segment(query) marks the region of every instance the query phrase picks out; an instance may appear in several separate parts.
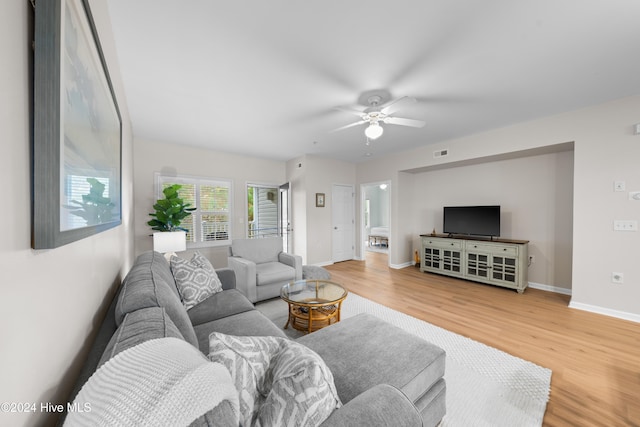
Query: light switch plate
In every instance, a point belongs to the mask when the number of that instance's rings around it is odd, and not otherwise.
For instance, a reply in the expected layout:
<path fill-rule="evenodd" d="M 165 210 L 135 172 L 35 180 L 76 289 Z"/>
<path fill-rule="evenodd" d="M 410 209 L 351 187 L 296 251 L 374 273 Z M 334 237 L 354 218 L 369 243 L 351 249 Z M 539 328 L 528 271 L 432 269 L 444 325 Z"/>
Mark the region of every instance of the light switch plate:
<path fill-rule="evenodd" d="M 626 185 L 625 181 L 615 181 L 614 184 L 614 191 L 618 192 L 622 192 L 625 191 L 626 187 Z"/>
<path fill-rule="evenodd" d="M 630 231 L 634 232 L 638 231 L 638 221 L 634 220 L 614 220 L 614 231 Z"/>

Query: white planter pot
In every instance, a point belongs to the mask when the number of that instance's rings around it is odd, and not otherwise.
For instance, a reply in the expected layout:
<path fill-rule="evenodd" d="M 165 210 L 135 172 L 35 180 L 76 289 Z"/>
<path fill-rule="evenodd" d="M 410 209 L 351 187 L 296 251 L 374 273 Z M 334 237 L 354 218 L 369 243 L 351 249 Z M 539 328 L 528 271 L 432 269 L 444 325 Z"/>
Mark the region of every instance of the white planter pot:
<path fill-rule="evenodd" d="M 157 232 L 153 233 L 153 249 L 158 252 L 163 253 L 172 253 L 186 250 L 186 232 L 182 231 L 176 231 L 172 232 Z"/>

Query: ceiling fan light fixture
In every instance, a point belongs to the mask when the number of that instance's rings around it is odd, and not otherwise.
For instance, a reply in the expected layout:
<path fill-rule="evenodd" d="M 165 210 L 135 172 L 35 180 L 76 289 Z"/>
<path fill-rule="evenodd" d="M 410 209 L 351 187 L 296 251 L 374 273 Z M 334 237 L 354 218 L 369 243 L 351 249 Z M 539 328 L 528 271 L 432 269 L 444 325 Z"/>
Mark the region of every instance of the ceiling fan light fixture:
<path fill-rule="evenodd" d="M 369 139 L 374 140 L 378 138 L 382 135 L 384 131 L 382 127 L 376 122 L 372 122 L 365 130 L 365 134 Z"/>

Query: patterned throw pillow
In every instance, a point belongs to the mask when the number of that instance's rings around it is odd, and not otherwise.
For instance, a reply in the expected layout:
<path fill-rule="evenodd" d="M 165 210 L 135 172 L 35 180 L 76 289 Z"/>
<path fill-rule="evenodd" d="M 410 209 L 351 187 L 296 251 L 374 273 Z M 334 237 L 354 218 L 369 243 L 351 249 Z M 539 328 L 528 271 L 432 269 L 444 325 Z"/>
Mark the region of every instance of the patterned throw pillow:
<path fill-rule="evenodd" d="M 319 355 L 304 345 L 291 341 L 285 340 L 285 344 L 278 355 L 272 361 L 268 376 L 272 380 L 271 389 L 257 414 L 256 427 L 269 427 L 278 425 L 301 426 L 318 426 L 326 420 L 334 410 L 342 405 L 335 388 L 333 376 L 331 372 Z"/>
<path fill-rule="evenodd" d="M 222 285 L 213 267 L 207 258 L 196 252 L 191 259 L 187 261 L 176 256 L 171 256 L 171 270 L 175 279 L 177 287 L 182 299 L 183 303 L 188 310 L 217 292 L 222 291 Z"/>
<path fill-rule="evenodd" d="M 279 425 L 312 426 L 320 425 L 341 403 L 336 391 L 332 374 L 322 359 L 314 352 L 301 344 L 279 337 L 253 337 L 231 336 L 215 332 L 210 335 L 210 347 L 209 360 L 223 364 L 228 368 L 239 394 L 241 424 L 245 426 L 259 426 L 263 427 Z"/>

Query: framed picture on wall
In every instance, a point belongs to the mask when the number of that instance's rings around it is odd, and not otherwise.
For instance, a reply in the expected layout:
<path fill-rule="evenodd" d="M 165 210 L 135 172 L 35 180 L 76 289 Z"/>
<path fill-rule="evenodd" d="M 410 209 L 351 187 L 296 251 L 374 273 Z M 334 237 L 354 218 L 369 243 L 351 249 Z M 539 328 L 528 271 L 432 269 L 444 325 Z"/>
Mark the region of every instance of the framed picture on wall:
<path fill-rule="evenodd" d="M 325 194 L 323 193 L 316 193 L 316 207 L 325 207 Z"/>
<path fill-rule="evenodd" d="M 121 196 L 121 116 L 89 5 L 87 0 L 52 0 L 38 3 L 35 10 L 34 95 L 32 247 L 36 249 L 56 248 L 120 225 L 122 221 Z"/>

